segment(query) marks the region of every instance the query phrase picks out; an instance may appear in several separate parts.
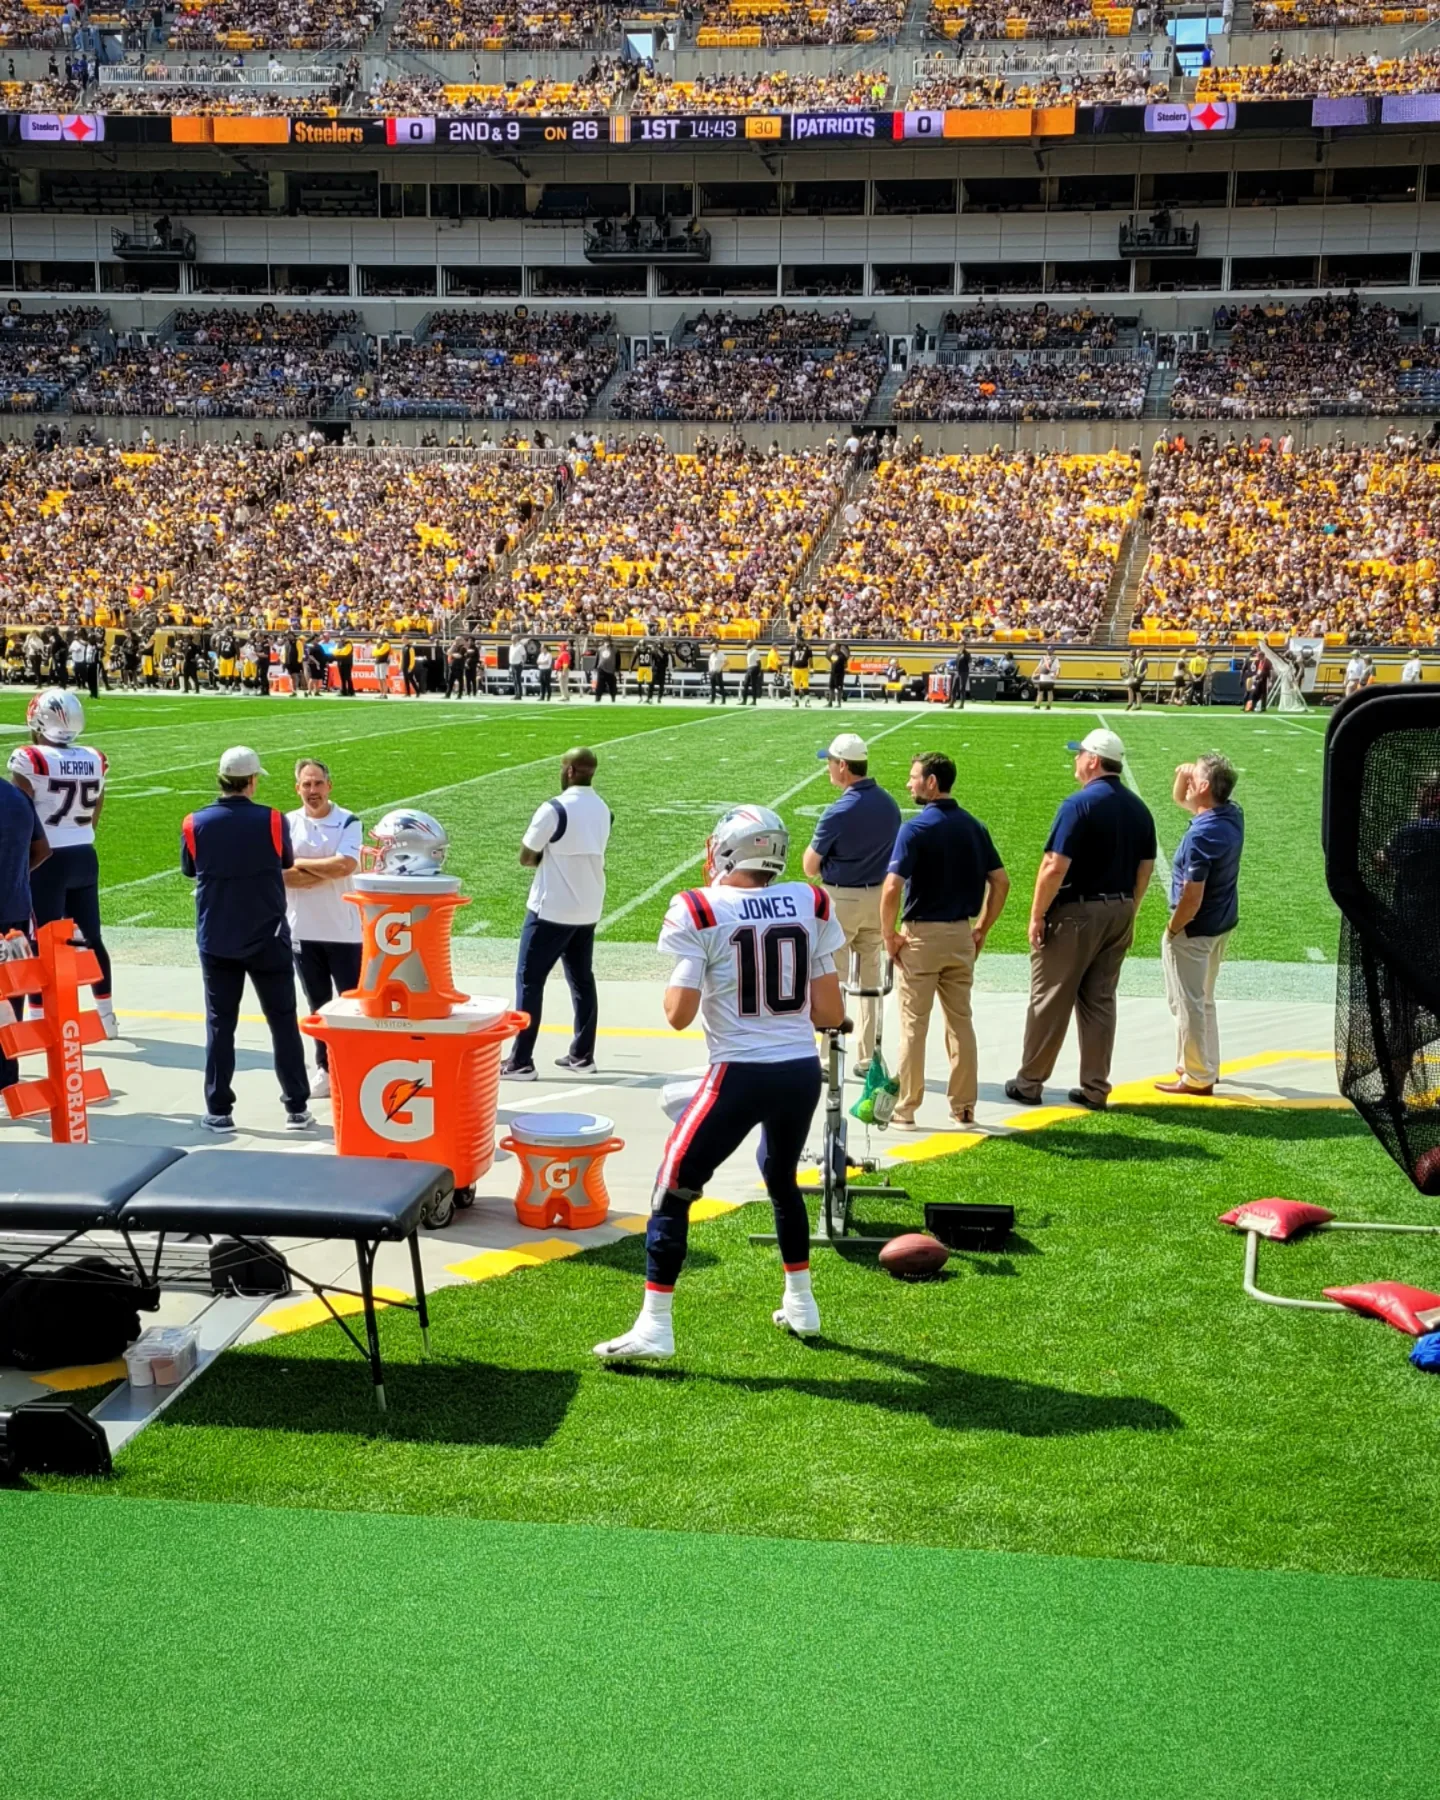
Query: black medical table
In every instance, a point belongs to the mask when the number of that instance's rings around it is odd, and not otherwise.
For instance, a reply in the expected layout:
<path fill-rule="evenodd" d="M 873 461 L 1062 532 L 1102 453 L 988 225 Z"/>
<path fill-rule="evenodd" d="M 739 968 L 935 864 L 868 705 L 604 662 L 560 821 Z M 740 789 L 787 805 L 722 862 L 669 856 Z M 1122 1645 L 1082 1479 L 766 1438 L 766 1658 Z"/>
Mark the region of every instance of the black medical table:
<path fill-rule="evenodd" d="M 8 1265 L 7 1279 L 100 1253 L 122 1265 L 139 1307 L 154 1309 L 160 1288 L 205 1293 L 209 1302 L 191 1323 L 199 1330 L 198 1363 L 180 1383 L 164 1387 L 119 1385 L 92 1412 L 112 1452 L 119 1449 L 192 1383 L 265 1310 L 299 1282 L 313 1292 L 370 1364 L 378 1407 L 385 1410 L 384 1380 L 375 1314 L 374 1263 L 380 1243 L 408 1242 L 415 1287 L 414 1302 L 389 1301 L 416 1311 L 428 1352 L 428 1317 L 417 1235 L 423 1214 L 445 1202 L 454 1187 L 451 1171 L 439 1165 L 393 1159 L 208 1149 L 194 1152 L 106 1145 L 7 1144 L 0 1159 L 0 1263 Z M 271 1234 L 304 1240 L 349 1240 L 356 1248 L 360 1292 L 307 1278 L 269 1242 Z M 350 1294 L 363 1302 L 364 1343 L 330 1300 L 330 1294 Z M 14 1416 L 56 1404 L 36 1400 L 16 1409 Z"/>

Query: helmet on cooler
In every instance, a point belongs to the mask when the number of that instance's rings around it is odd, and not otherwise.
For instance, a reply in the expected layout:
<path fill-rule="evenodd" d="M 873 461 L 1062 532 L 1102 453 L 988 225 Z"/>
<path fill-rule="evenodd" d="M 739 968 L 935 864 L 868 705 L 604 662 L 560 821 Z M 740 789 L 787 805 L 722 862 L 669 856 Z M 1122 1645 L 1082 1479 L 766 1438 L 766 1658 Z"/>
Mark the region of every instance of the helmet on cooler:
<path fill-rule="evenodd" d="M 747 805 L 733 808 L 720 819 L 707 842 L 707 866 L 712 879 L 739 870 L 765 873 L 776 877 L 783 873 L 788 855 L 789 832 L 779 815 L 767 807 Z"/>
<path fill-rule="evenodd" d="M 386 814 L 377 823 L 370 834 L 377 847 L 373 869 L 375 873 L 407 878 L 438 875 L 441 871 L 448 851 L 448 838 L 442 826 L 430 814 L 402 807 Z"/>
<path fill-rule="evenodd" d="M 26 722 L 32 734 L 54 744 L 65 745 L 74 742 L 84 730 L 84 713 L 80 702 L 74 695 L 63 689 L 52 687 L 43 690 L 32 698 L 27 709 Z"/>

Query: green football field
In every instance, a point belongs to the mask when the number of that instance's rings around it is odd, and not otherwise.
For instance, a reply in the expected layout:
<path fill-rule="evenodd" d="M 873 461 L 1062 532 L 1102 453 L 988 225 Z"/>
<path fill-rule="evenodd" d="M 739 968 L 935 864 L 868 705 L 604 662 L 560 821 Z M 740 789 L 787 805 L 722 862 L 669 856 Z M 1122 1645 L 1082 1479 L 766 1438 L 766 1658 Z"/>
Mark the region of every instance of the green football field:
<path fill-rule="evenodd" d="M 1127 738 L 1132 782 L 1156 813 L 1163 848 L 1173 851 L 1186 820 L 1168 798 L 1175 765 L 1208 748 L 1222 749 L 1242 770 L 1238 795 L 1249 822 L 1241 921 L 1231 958 L 1280 962 L 1333 961 L 1337 916 L 1324 888 L 1319 842 L 1324 719 L 1155 709 L 1137 717 L 1065 706 L 1043 716 L 1018 708 L 948 712 L 884 707 L 784 710 L 635 705 L 472 703 L 104 696 L 87 706 L 86 739 L 108 754 L 112 774 L 100 839 L 105 922 L 142 928 L 190 926 L 194 916 L 188 885 L 177 872 L 179 825 L 185 813 L 213 796 L 218 753 L 237 741 L 255 746 L 269 770 L 258 797 L 281 807 L 296 805 L 291 774 L 296 757 L 312 753 L 332 764 L 337 799 L 370 823 L 401 801 L 434 813 L 451 835 L 451 863 L 474 903 L 458 930 L 504 938 L 518 935 L 529 885 L 515 852 L 530 814 L 558 788 L 558 756 L 577 741 L 600 752 L 598 787 L 615 812 L 603 939 L 653 943 L 671 893 L 698 878 L 703 841 L 713 820 L 729 805 L 753 801 L 777 807 L 802 843 L 833 793 L 815 753 L 842 723 L 869 738 L 873 773 L 902 800 L 911 755 L 933 747 L 955 756 L 958 799 L 987 823 L 1016 883 L 1017 895 L 989 943 L 997 952 L 1023 950 L 1027 894 L 1055 806 L 1071 786 L 1071 760 L 1063 745 L 1103 719 Z M 19 735 L 27 695 L 19 691 L 0 694 L 0 733 Z M 1141 917 L 1140 943 L 1158 941 L 1163 908 L 1158 888 Z"/>

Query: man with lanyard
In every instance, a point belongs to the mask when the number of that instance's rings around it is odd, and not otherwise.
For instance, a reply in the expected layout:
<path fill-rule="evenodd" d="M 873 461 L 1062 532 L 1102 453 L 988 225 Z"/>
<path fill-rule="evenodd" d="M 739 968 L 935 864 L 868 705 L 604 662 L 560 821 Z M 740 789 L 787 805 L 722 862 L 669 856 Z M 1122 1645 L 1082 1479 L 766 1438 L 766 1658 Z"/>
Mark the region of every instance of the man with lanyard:
<path fill-rule="evenodd" d="M 254 749 L 240 745 L 224 751 L 218 764 L 218 801 L 186 817 L 182 826 L 181 872 L 196 881 L 197 938 L 206 1002 L 205 1130 L 233 1133 L 235 1034 L 247 974 L 269 1026 L 288 1130 L 303 1131 L 315 1123 L 308 1109 L 310 1091 L 298 1022 L 284 874 L 295 863 L 288 822 L 283 814 L 253 802 L 257 778 L 265 772 Z"/>
<path fill-rule="evenodd" d="M 816 756 L 827 762 L 830 780 L 841 796 L 825 810 L 801 859 L 806 878 L 823 882 L 857 971 L 861 989 L 878 992 L 883 980 L 880 895 L 900 823 L 900 810 L 895 800 L 868 775 L 868 746 L 856 733 L 842 733 Z M 877 1035 L 878 1003 L 873 997 L 857 1001 L 857 1032 L 853 1068 L 862 1077 L 872 1058 Z"/>
<path fill-rule="evenodd" d="M 0 781 L 0 941 L 13 932 L 28 936 L 32 915 L 31 874 L 52 855 L 32 798 L 18 786 Z M 0 1091 L 19 1080 L 19 1065 L 0 1048 Z M 0 1023 L 13 1022 L 8 1002 L 0 1002 Z"/>
<path fill-rule="evenodd" d="M 358 909 L 342 899 L 347 883 L 360 865 L 363 831 L 361 819 L 332 803 L 330 768 L 316 758 L 302 758 L 295 766 L 296 789 L 303 805 L 287 815 L 294 859 L 292 866 L 284 871 L 288 922 L 298 975 L 312 1011 L 359 985 L 361 962 L 361 929 Z M 319 1072 L 310 1089 L 312 1098 L 330 1098 L 327 1046 L 317 1039 L 316 1058 Z"/>
<path fill-rule="evenodd" d="M 949 1072 L 947 1090 L 952 1121 L 961 1126 L 972 1124 L 978 1093 L 978 1056 L 971 1009 L 974 962 L 1008 898 L 1010 881 L 986 826 L 958 805 L 951 795 L 957 770 L 949 756 L 934 751 L 914 759 L 907 787 L 922 812 L 899 827 L 879 906 L 885 947 L 896 965 L 900 1008 L 899 1093 L 891 1123 L 911 1127 L 925 1094 L 925 1051 L 930 1014 L 938 997 L 945 1024 Z"/>
<path fill-rule="evenodd" d="M 1227 758 L 1214 751 L 1177 768 L 1172 793 L 1175 803 L 1193 816 L 1173 860 L 1170 899 L 1172 911 L 1162 941 L 1162 967 L 1169 1006 L 1177 1026 L 1176 1078 L 1155 1082 L 1159 1091 L 1182 1096 L 1210 1096 L 1219 1077 L 1219 1045 L 1215 987 L 1229 935 L 1239 921 L 1238 879 L 1244 840 L 1243 812 L 1231 799 L 1237 773 Z"/>
<path fill-rule="evenodd" d="M 562 962 L 574 1005 L 574 1033 L 568 1054 L 557 1060 L 557 1067 L 592 1074 L 598 1021 L 598 993 L 592 971 L 595 928 L 603 913 L 606 882 L 605 856 L 611 829 L 611 811 L 592 787 L 598 763 L 594 750 L 579 747 L 566 752 L 561 765 L 562 794 L 538 807 L 523 838 L 519 856 L 521 866 L 535 871 L 517 961 L 517 1009 L 528 1013 L 531 1023 L 518 1035 L 501 1073 L 511 1080 L 537 1080 L 533 1057 L 541 1022 L 545 982 L 557 962 Z"/>
<path fill-rule="evenodd" d="M 1155 824 L 1146 806 L 1122 781 L 1125 745 L 1115 732 L 1100 728 L 1066 747 L 1075 753 L 1074 774 L 1080 789 L 1063 800 L 1054 818 L 1035 884 L 1028 932 L 1031 949 L 1031 984 L 1020 1069 L 1005 1086 L 1006 1096 L 1024 1105 L 1039 1104 L 1075 1013 L 1079 1038 L 1080 1086 L 1069 1091 L 1070 1103 L 1098 1111 L 1106 1107 L 1116 1024 L 1115 998 L 1122 964 L 1133 940 L 1134 922 L 1153 874 L 1157 851 Z"/>

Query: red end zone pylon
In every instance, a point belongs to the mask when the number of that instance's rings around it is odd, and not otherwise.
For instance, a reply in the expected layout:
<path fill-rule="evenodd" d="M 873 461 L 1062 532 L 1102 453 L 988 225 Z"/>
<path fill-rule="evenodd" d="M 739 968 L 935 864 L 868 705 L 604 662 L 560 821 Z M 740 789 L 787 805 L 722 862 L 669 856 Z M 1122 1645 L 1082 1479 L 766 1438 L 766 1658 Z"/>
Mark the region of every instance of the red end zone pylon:
<path fill-rule="evenodd" d="M 83 1045 L 104 1041 L 104 1024 L 97 1012 L 80 1010 L 80 989 L 102 979 L 95 952 L 74 942 L 76 926 L 63 918 L 38 928 L 36 955 L 0 962 L 0 1002 L 9 1001 L 14 1007 L 15 1022 L 0 1023 L 0 1045 L 11 1059 L 43 1052 L 48 1062 L 45 1077 L 21 1081 L 3 1091 L 3 1100 L 12 1119 L 49 1111 L 54 1143 L 88 1143 L 87 1104 L 109 1098 L 110 1091 L 103 1070 L 84 1068 Z M 41 995 L 43 1019 L 23 1021 L 25 995 Z"/>

